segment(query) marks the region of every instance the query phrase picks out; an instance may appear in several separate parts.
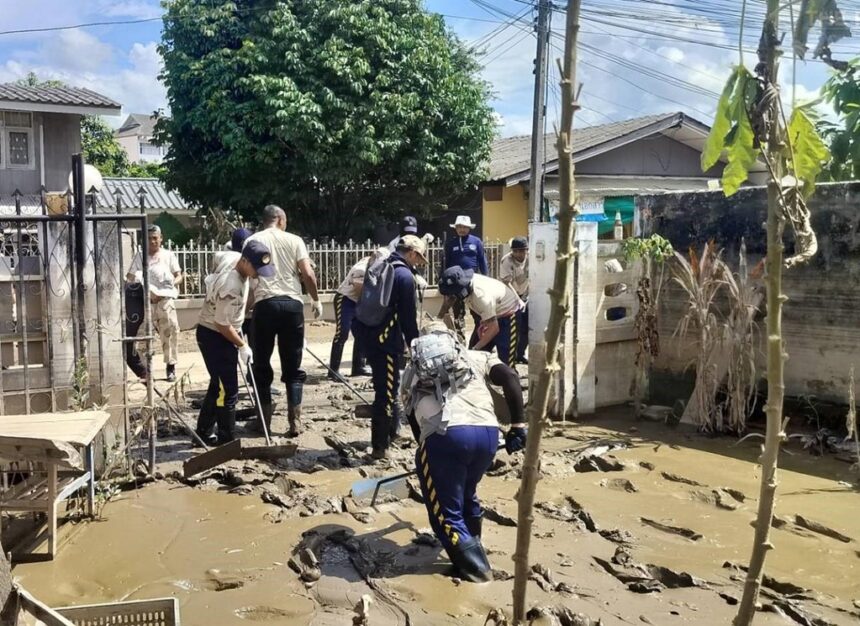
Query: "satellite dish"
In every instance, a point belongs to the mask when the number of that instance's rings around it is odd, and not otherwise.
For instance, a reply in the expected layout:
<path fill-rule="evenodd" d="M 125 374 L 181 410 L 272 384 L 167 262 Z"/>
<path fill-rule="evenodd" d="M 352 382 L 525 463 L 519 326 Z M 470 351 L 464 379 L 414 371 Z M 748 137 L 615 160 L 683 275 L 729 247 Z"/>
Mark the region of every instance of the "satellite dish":
<path fill-rule="evenodd" d="M 84 187 L 85 193 L 89 193 L 93 188 L 99 193 L 104 185 L 103 177 L 97 168 L 92 165 L 86 164 L 84 166 Z M 73 172 L 70 172 L 68 180 L 69 189 L 74 193 L 73 176 Z"/>

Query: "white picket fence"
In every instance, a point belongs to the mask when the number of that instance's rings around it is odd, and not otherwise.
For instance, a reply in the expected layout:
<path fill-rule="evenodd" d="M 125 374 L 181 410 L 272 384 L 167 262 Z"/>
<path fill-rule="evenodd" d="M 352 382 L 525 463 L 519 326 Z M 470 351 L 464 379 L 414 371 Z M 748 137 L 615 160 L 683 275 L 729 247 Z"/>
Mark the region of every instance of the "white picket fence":
<path fill-rule="evenodd" d="M 315 267 L 319 291 L 325 293 L 335 291 L 351 267 L 356 263 L 379 247 L 370 241 L 358 242 L 349 241 L 345 244 L 330 243 L 324 244 L 314 240 L 308 243 L 308 250 Z M 199 298 L 205 294 L 204 278 L 208 272 L 212 256 L 225 248 L 212 242 L 209 246 L 201 246 L 195 242 L 182 246 L 175 246 L 170 240 L 164 245 L 176 255 L 183 272 L 183 281 L 180 287 L 180 298 Z M 443 260 L 443 246 L 440 242 L 432 244 L 428 247 L 428 265 L 423 273 L 429 284 L 433 286 L 437 283 Z M 507 251 L 507 245 L 500 242 L 485 242 L 485 249 L 490 275 L 498 276 L 500 260 Z"/>

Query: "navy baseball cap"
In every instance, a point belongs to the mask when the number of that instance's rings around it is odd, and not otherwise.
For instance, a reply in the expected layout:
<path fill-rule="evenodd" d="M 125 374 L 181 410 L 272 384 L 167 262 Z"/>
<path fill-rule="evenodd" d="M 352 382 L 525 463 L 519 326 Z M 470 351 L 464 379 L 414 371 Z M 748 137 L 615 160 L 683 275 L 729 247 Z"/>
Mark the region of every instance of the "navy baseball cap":
<path fill-rule="evenodd" d="M 474 274 L 473 270 L 465 270 L 459 266 L 454 266 L 445 270 L 441 276 L 439 282 L 439 292 L 445 296 L 454 296 L 460 299 L 466 298 L 471 292 L 471 285 Z"/>
<path fill-rule="evenodd" d="M 251 240 L 246 242 L 242 251 L 242 257 L 247 259 L 256 270 L 258 275 L 265 278 L 272 278 L 275 274 L 275 269 L 272 264 L 271 253 L 267 246 L 259 241 Z"/>
<path fill-rule="evenodd" d="M 528 241 L 526 237 L 514 237 L 511 242 L 511 249 L 513 250 L 524 249 L 528 249 Z"/>
<path fill-rule="evenodd" d="M 232 233 L 231 242 L 231 250 L 238 252 L 241 252 L 245 242 L 253 233 L 248 228 L 238 228 Z"/>
<path fill-rule="evenodd" d="M 401 221 L 401 233 L 410 234 L 418 234 L 418 223 L 416 218 L 412 216 L 405 216 Z"/>

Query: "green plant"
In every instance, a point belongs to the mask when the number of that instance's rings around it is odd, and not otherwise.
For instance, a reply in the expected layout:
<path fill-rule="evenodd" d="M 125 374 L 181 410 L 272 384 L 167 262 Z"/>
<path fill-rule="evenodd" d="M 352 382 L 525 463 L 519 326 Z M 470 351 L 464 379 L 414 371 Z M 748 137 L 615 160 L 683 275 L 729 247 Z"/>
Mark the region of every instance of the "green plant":
<path fill-rule="evenodd" d="M 70 405 L 70 409 L 76 411 L 82 411 L 91 407 L 90 394 L 90 383 L 88 367 L 88 360 L 84 357 L 80 357 L 76 362 L 73 374 L 72 392 Z"/>
<path fill-rule="evenodd" d="M 219 0 L 173 0 L 167 4 L 160 51 L 165 63 L 161 79 L 165 81 L 172 117 L 158 120 L 156 137 L 169 148 L 165 181 L 193 203 L 238 211 L 256 219 L 262 206 L 273 201 L 288 209 L 291 228 L 310 236 L 328 235 L 342 238 L 401 212 L 406 205 L 413 211 L 438 203 L 482 181 L 496 129 L 494 114 L 488 103 L 490 86 L 480 78 L 478 58 L 447 29 L 442 17 L 425 11 L 422 0 L 305 0 L 301 2 L 278 0 L 253 4 Z"/>

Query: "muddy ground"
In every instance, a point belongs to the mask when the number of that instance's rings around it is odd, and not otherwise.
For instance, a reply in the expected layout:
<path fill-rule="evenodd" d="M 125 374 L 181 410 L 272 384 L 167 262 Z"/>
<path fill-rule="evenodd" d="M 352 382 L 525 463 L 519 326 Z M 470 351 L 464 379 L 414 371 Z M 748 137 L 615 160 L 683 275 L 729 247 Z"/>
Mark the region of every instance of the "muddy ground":
<path fill-rule="evenodd" d="M 352 414 L 356 399 L 343 387 L 326 381 L 321 366 L 306 360 L 310 376 L 304 404 L 305 428 L 297 456 L 276 465 L 253 461 L 233 461 L 188 480 L 181 477 L 181 461 L 193 453 L 187 436 L 177 426 L 162 426 L 157 481 L 116 495 L 104 507 L 100 521 L 65 525 L 65 541 L 54 562 L 18 565 L 13 572 L 32 593 L 53 606 L 168 596 L 179 598 L 183 625 L 269 624 L 352 625 L 353 609 L 365 594 L 371 598 L 368 624 L 481 625 L 490 609 L 510 607 L 520 457 L 501 453 L 479 490 L 487 510 L 484 534 L 496 581 L 479 586 L 449 577 L 449 564 L 429 531 L 426 512 L 413 489 L 374 508 L 348 497 L 353 481 L 410 470 L 414 446 L 405 439 L 388 461 L 373 463 L 369 457 L 369 422 Z M 674 431 L 659 423 L 634 421 L 628 408 L 605 411 L 587 424 L 554 424 L 547 433 L 532 545 L 531 606 L 564 607 L 605 624 L 729 624 L 736 610 L 749 553 L 758 494 L 757 440 L 706 439 L 682 427 Z M 781 464 L 778 515 L 757 624 L 854 624 L 860 622 L 860 524 L 857 473 L 832 457 L 813 457 L 791 441 Z M 189 423 L 197 416 L 187 402 L 199 397 L 203 379 L 196 376 L 181 407 Z M 310 332 L 314 349 L 323 356 L 325 326 Z M 285 409 L 273 421 L 276 435 L 286 431 Z M 368 379 L 358 379 L 361 394 L 371 397 Z"/>

